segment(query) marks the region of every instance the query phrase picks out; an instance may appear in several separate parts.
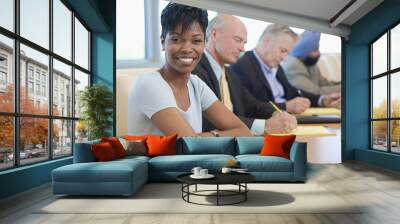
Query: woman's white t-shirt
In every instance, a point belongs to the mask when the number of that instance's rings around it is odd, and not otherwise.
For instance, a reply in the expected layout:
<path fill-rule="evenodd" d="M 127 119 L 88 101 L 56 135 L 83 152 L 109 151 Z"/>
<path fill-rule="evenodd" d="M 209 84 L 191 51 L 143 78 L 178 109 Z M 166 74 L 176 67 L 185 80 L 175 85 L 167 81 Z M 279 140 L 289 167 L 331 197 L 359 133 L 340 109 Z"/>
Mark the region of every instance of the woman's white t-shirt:
<path fill-rule="evenodd" d="M 196 133 L 202 132 L 202 112 L 211 106 L 218 99 L 212 91 L 201 79 L 194 75 L 190 75 L 187 85 L 189 92 L 190 105 L 186 112 L 178 107 L 173 93 L 171 88 L 158 72 L 150 73 L 141 75 L 137 78 L 130 91 L 128 99 L 128 110 L 127 121 L 128 133 L 133 135 L 152 134 L 156 134 L 165 135 L 151 122 L 151 117 L 160 110 L 167 108 L 176 108 L 185 120 L 189 123 Z"/>

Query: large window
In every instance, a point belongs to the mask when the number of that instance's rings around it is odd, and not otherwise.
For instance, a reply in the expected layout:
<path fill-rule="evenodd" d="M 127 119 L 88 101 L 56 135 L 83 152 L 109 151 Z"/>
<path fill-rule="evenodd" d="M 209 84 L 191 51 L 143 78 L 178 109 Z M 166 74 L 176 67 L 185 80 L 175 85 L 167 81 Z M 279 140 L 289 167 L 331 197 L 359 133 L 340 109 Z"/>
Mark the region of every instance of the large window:
<path fill-rule="evenodd" d="M 119 61 L 144 60 L 146 56 L 145 47 L 145 1 L 143 0 L 117 0 L 117 57 Z"/>
<path fill-rule="evenodd" d="M 400 92 L 399 90 L 400 82 L 400 25 L 399 24 L 382 35 L 370 45 L 371 57 L 371 73 L 370 77 L 371 87 L 371 141 L 371 149 L 396 153 L 400 153 Z"/>
<path fill-rule="evenodd" d="M 80 115 L 78 106 L 72 106 L 79 103 L 79 93 L 82 89 L 90 84 L 90 32 L 87 27 L 63 0 L 0 0 L 0 7 L 0 138 L 0 170 L 8 169 L 20 166 L 72 155 L 74 139 L 79 133 L 79 140 L 86 140 L 87 138 L 85 126 L 76 127 Z M 20 22 L 14 25 L 14 21 Z M 75 130 L 80 130 L 77 134 Z"/>

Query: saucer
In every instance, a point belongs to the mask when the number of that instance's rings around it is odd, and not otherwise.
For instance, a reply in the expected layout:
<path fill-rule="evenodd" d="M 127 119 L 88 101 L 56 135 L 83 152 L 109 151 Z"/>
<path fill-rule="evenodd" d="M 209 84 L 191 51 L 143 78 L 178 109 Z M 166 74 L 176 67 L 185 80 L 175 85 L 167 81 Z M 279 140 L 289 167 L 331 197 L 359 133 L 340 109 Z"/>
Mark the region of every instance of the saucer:
<path fill-rule="evenodd" d="M 244 174 L 248 174 L 249 172 L 246 170 L 233 170 L 232 172 Z"/>
<path fill-rule="evenodd" d="M 196 175 L 192 174 L 191 176 L 190 174 L 190 178 L 197 179 L 210 179 L 215 177 L 215 176 L 211 174 L 203 175 Z"/>

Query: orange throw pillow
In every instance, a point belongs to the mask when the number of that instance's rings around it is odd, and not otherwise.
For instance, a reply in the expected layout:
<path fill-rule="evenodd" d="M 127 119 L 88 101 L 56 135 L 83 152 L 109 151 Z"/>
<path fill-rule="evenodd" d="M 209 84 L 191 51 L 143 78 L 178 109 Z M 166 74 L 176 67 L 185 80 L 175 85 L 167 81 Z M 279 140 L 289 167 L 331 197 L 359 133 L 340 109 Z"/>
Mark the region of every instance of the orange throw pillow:
<path fill-rule="evenodd" d="M 103 142 L 98 144 L 93 144 L 91 145 L 91 149 L 96 159 L 96 160 L 101 162 L 104 161 L 108 161 L 116 159 L 117 157 L 113 148 L 111 144 L 107 142 Z"/>
<path fill-rule="evenodd" d="M 133 141 L 140 140 L 145 142 L 148 136 L 146 135 L 140 136 L 126 135 L 125 134 L 124 139 L 131 141 Z"/>
<path fill-rule="evenodd" d="M 176 146 L 177 134 L 169 136 L 156 136 L 154 135 L 148 136 L 146 141 L 148 149 L 148 156 L 152 157 L 164 155 L 175 155 L 176 153 Z"/>
<path fill-rule="evenodd" d="M 115 154 L 117 157 L 118 158 L 124 157 L 126 156 L 126 152 L 123 146 L 120 142 L 118 138 L 114 137 L 103 137 L 101 140 L 101 142 L 106 142 L 110 143 L 110 144 L 114 150 Z"/>
<path fill-rule="evenodd" d="M 262 149 L 261 150 L 260 155 L 265 156 L 278 156 L 283 157 L 287 159 L 290 159 L 290 149 L 294 141 L 295 141 L 296 135 L 282 135 L 284 136 L 270 135 L 266 134 L 264 137 L 264 144 Z"/>

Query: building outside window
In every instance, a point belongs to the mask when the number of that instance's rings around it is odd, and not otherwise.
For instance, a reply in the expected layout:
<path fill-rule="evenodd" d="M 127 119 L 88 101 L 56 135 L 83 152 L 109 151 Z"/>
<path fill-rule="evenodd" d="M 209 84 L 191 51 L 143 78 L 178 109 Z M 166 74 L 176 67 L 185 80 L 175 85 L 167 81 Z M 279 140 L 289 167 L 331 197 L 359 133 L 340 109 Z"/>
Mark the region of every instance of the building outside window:
<path fill-rule="evenodd" d="M 29 78 L 29 79 L 33 80 L 34 78 L 34 70 L 32 66 L 29 66 L 29 72 L 28 70 Z"/>
<path fill-rule="evenodd" d="M 39 81 L 40 81 L 40 70 L 37 69 L 36 72 L 36 80 Z"/>
<path fill-rule="evenodd" d="M 0 70 L 0 84 L 5 86 L 7 83 L 7 76 L 6 72 Z"/>
<path fill-rule="evenodd" d="M 3 91 L 5 90 L 7 83 L 7 56 L 3 54 L 0 54 L 0 89 L 3 89 Z"/>
<path fill-rule="evenodd" d="M 34 94 L 34 85 L 32 81 L 29 81 L 28 84 L 28 90 L 29 94 Z"/>
<path fill-rule="evenodd" d="M 41 95 L 40 88 L 40 84 L 36 84 L 36 95 L 40 96 Z"/>
<path fill-rule="evenodd" d="M 44 96 L 45 98 L 46 94 L 46 86 L 43 86 L 42 84 L 42 96 Z"/>
<path fill-rule="evenodd" d="M 0 54 L 0 67 L 5 68 L 7 67 L 7 59 L 6 55 Z"/>
<path fill-rule="evenodd" d="M 43 73 L 42 72 L 41 78 L 42 76 L 42 82 L 46 82 L 46 78 L 47 74 Z"/>

